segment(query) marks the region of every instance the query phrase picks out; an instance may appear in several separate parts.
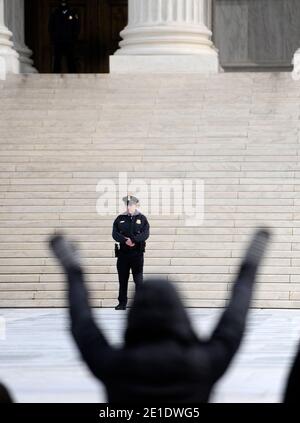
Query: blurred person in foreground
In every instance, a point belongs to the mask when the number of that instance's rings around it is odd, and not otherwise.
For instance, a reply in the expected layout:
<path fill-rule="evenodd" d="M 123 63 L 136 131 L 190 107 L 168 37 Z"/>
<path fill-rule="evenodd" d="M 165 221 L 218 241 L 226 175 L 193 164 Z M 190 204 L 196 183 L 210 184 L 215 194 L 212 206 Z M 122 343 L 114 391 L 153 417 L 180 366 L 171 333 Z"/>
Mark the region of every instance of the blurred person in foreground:
<path fill-rule="evenodd" d="M 122 402 L 141 403 L 147 401 L 182 403 L 208 402 L 214 385 L 223 375 L 229 366 L 239 347 L 245 331 L 246 320 L 251 300 L 257 272 L 270 236 L 269 229 L 262 229 L 257 231 L 247 249 L 236 277 L 229 302 L 210 338 L 206 340 L 199 339 L 194 330 L 189 317 L 177 292 L 172 284 L 163 280 L 147 280 L 136 293 L 127 317 L 127 327 L 125 333 L 124 345 L 118 348 L 111 346 L 100 328 L 96 324 L 89 303 L 83 272 L 78 253 L 72 244 L 62 235 L 55 236 L 50 241 L 51 248 L 66 272 L 69 290 L 68 294 L 69 302 L 72 334 L 84 360 L 95 377 L 105 385 L 109 402 Z"/>
<path fill-rule="evenodd" d="M 300 399 L 300 345 L 299 347 L 296 356 L 292 364 L 284 394 L 284 400 L 283 398 L 284 403 L 298 403 Z"/>
<path fill-rule="evenodd" d="M 9 404 L 14 403 L 14 400 L 11 394 L 7 388 L 1 382 L 0 384 L 0 404 Z"/>

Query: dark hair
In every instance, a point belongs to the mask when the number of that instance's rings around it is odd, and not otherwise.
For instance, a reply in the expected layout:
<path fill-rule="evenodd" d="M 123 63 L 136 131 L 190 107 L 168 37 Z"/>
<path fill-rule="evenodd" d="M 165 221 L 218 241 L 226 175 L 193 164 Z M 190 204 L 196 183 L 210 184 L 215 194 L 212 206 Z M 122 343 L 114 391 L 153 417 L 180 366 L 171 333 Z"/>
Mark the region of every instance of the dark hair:
<path fill-rule="evenodd" d="M 175 287 L 170 281 L 159 279 L 149 279 L 143 284 L 136 293 L 130 310 L 127 317 L 127 328 L 125 332 L 125 343 L 127 346 L 152 342 L 154 343 L 169 339 L 184 345 L 189 345 L 199 342 L 198 338 L 193 328 L 180 296 Z"/>

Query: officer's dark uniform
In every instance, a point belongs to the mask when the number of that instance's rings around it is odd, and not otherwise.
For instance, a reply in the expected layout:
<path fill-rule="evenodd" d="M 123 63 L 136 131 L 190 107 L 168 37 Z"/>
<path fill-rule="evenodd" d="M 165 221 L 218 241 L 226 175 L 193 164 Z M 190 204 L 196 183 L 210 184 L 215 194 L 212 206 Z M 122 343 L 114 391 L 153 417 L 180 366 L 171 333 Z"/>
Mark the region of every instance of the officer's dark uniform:
<path fill-rule="evenodd" d="M 54 54 L 53 73 L 60 73 L 62 66 L 62 58 L 65 56 L 67 60 L 68 71 L 71 73 L 75 73 L 76 69 L 75 46 L 80 32 L 80 22 L 78 14 L 71 8 L 68 5 L 56 8 L 50 17 L 49 24 L 49 31 L 54 50 Z"/>
<path fill-rule="evenodd" d="M 146 217 L 137 210 L 134 215 L 131 215 L 126 212 L 118 216 L 114 222 L 112 235 L 114 240 L 118 242 L 120 246 L 118 250 L 116 245 L 117 266 L 119 281 L 119 303 L 122 307 L 126 307 L 128 299 L 127 295 L 129 275 L 131 269 L 136 289 L 137 291 L 143 282 L 143 275 L 144 255 L 146 243 L 145 241 L 149 238 L 150 230 L 149 222 Z M 135 245 L 133 248 L 126 245 L 126 238 L 130 238 Z"/>

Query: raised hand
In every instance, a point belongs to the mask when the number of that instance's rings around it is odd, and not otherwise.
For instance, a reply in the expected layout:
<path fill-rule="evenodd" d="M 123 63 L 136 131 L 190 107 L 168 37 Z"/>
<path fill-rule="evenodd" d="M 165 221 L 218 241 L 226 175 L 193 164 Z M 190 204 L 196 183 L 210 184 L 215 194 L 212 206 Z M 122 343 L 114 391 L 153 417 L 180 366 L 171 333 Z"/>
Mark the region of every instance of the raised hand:
<path fill-rule="evenodd" d="M 50 247 L 56 257 L 64 269 L 81 268 L 80 256 L 78 251 L 74 244 L 67 239 L 64 235 L 61 234 L 51 237 L 49 241 Z"/>

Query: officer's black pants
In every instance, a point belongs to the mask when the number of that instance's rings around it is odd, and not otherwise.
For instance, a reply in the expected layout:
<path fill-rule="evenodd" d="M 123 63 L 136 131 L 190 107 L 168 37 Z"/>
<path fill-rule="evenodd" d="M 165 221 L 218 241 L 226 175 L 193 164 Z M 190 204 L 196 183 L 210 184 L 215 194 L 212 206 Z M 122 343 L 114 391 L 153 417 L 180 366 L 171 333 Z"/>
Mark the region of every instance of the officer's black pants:
<path fill-rule="evenodd" d="M 54 56 L 53 69 L 53 73 L 61 73 L 62 69 L 62 61 L 63 57 L 66 57 L 67 63 L 68 72 L 71 73 L 76 73 L 77 70 L 76 67 L 75 48 L 74 43 L 65 43 L 61 42 L 63 43 L 58 43 L 54 44 Z"/>
<path fill-rule="evenodd" d="M 117 262 L 117 267 L 119 279 L 119 295 L 118 299 L 120 304 L 126 306 L 128 299 L 127 295 L 128 291 L 128 282 L 130 274 L 130 269 L 132 272 L 133 278 L 135 285 L 137 291 L 143 282 L 143 272 L 144 258 L 144 254 L 139 252 L 127 252 L 129 253 L 120 252 Z"/>

